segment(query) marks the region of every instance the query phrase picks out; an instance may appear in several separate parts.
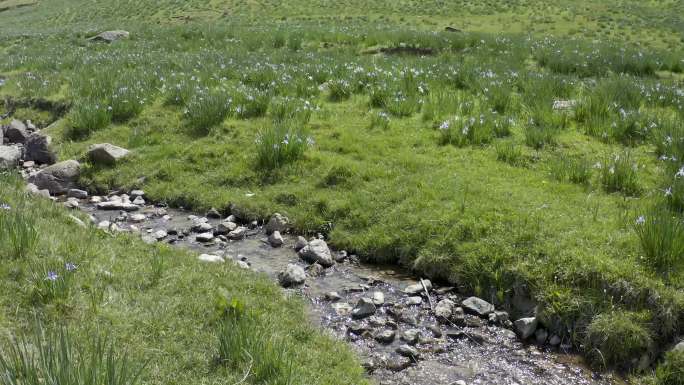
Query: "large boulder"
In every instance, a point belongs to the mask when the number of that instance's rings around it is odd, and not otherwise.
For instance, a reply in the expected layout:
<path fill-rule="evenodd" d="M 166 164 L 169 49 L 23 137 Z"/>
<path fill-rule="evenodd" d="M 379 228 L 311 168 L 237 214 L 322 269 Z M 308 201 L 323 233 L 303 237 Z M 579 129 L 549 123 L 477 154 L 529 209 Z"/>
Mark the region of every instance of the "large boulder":
<path fill-rule="evenodd" d="M 315 239 L 308 243 L 308 245 L 303 248 L 299 251 L 300 256 L 306 261 L 310 263 L 316 263 L 316 262 L 325 267 L 329 267 L 334 265 L 334 261 L 330 250 L 326 242 L 320 239 Z"/>
<path fill-rule="evenodd" d="M 287 231 L 289 227 L 289 219 L 276 212 L 270 219 L 268 223 L 266 224 L 265 228 L 267 235 L 277 231 L 282 233 Z"/>
<path fill-rule="evenodd" d="M 24 144 L 29 135 L 28 129 L 24 123 L 18 120 L 12 120 L 8 126 L 5 131 L 5 136 L 10 143 Z"/>
<path fill-rule="evenodd" d="M 282 286 L 287 287 L 299 285 L 304 283 L 306 279 L 306 274 L 303 268 L 297 265 L 293 264 L 288 264 L 286 270 L 278 274 L 278 280 Z"/>
<path fill-rule="evenodd" d="M 39 133 L 32 133 L 26 140 L 24 150 L 24 160 L 29 161 L 33 161 L 38 164 L 53 164 L 56 162 L 57 158 L 56 154 L 50 149 L 51 139 L 50 137 Z"/>
<path fill-rule="evenodd" d="M 491 313 L 495 311 L 495 306 L 477 297 L 470 297 L 463 301 L 462 304 L 463 309 L 467 312 L 481 317 L 487 317 Z"/>
<path fill-rule="evenodd" d="M 120 30 L 113 30 L 109 31 L 105 31 L 89 39 L 91 41 L 98 41 L 110 43 L 118 40 L 125 39 L 129 38 L 130 34 L 128 31 Z"/>
<path fill-rule="evenodd" d="M 521 339 L 525 339 L 533 335 L 537 329 L 538 321 L 536 317 L 528 317 L 526 318 L 522 318 L 515 321 L 514 324 L 515 328 Z"/>
<path fill-rule="evenodd" d="M 19 147 L 15 146 L 8 146 L 0 145 L 0 170 L 9 169 L 13 168 L 17 166 L 21 157 L 21 151 Z"/>
<path fill-rule="evenodd" d="M 103 143 L 101 144 L 96 144 L 91 146 L 88 151 L 88 156 L 90 160 L 94 163 L 98 164 L 113 165 L 130 154 L 130 151 L 126 149 L 107 143 Z"/>
<path fill-rule="evenodd" d="M 55 164 L 44 169 L 29 178 L 29 182 L 35 184 L 39 190 L 47 189 L 52 194 L 64 194 L 69 190 L 76 187 L 76 184 L 80 175 L 80 163 L 74 160 L 69 160 Z"/>

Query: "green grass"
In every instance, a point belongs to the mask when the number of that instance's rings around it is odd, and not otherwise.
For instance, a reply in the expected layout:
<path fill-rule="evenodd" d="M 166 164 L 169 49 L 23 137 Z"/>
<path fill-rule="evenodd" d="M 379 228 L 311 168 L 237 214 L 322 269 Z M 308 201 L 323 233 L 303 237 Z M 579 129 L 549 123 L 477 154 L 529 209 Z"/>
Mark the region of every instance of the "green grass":
<path fill-rule="evenodd" d="M 14 295 L 0 298 L 0 367 L 3 384 L 38 384 L 53 378 L 55 383 L 133 385 L 139 370 L 139 384 L 183 384 L 190 383 L 221 384 L 238 382 L 248 373 L 246 384 L 365 384 L 363 369 L 346 346 L 310 326 L 301 299 L 285 297 L 281 289 L 264 277 L 231 265 L 201 264 L 193 255 L 167 246 L 150 246 L 130 235 L 110 235 L 89 226 L 85 230 L 68 217 L 66 210 L 45 199 L 26 196 L 18 177 L 0 174 L 0 201 L 10 206 L 0 216 L 36 229 L 40 235 L 20 259 L 2 255 L 0 271 L 0 290 Z M 245 321 L 232 326 L 228 335 L 225 325 L 231 308 L 239 308 Z M 241 340 L 233 341 L 231 349 L 251 359 L 228 355 L 224 345 L 227 335 Z M 0 241 L 1 250 L 7 250 L 8 241 L 4 236 Z M 42 324 L 42 332 L 35 329 L 36 321 Z M 321 360 L 320 357 L 336 357 L 332 360 Z"/>
<path fill-rule="evenodd" d="M 684 331 L 684 278 L 677 246 L 666 250 L 660 229 L 647 239 L 633 226 L 635 219 L 666 199 L 671 217 L 681 219 L 682 184 L 677 175 L 684 157 L 684 140 L 678 123 L 684 115 L 684 95 L 681 91 L 682 35 L 681 4 L 616 0 L 609 2 L 570 1 L 470 2 L 387 2 L 269 2 L 259 5 L 245 1 L 185 2 L 88 2 L 57 0 L 2 13 L 0 73 L 8 79 L 0 94 L 16 101 L 29 97 L 73 103 L 68 115 L 50 128 L 62 158 L 82 158 L 91 143 L 110 142 L 133 150 L 132 158 L 106 170 L 85 163 L 82 183 L 95 190 L 142 185 L 151 199 L 198 210 L 214 207 L 233 211 L 247 220 L 264 219 L 276 212 L 287 214 L 300 234 L 324 233 L 334 247 L 354 252 L 370 261 L 398 263 L 422 275 L 443 280 L 506 307 L 523 288 L 539 305 L 543 325 L 581 348 L 591 325 L 628 324 L 614 314 L 643 314 L 649 321 L 638 324 L 659 347 Z M 105 27 L 130 29 L 131 39 L 109 45 L 84 43 L 84 38 Z M 632 359 L 615 353 L 611 341 L 596 344 L 610 366 L 632 369 Z M 576 100 L 575 111 L 553 111 L 556 100 Z M 92 106 L 112 106 L 111 115 L 92 110 Z M 42 20 L 52 20 L 57 27 L 36 29 Z M 277 346 L 281 341 L 254 341 L 254 345 Z M 461 27 L 462 33 L 443 32 L 446 25 Z"/>

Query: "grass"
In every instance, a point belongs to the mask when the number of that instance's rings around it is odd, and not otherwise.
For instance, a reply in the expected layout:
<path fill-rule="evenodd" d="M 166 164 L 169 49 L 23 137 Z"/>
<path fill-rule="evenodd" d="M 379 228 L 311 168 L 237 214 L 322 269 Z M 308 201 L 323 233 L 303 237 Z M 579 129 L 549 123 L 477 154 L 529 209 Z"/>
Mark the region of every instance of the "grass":
<path fill-rule="evenodd" d="M 0 343 L 0 367 L 2 384 L 35 384 L 54 379 L 55 383 L 131 385 L 137 384 L 236 383 L 252 368 L 247 383 L 288 384 L 366 384 L 361 366 L 343 343 L 326 336 L 308 323 L 301 300 L 285 297 L 280 288 L 264 277 L 229 265 L 202 264 L 191 254 L 164 246 L 149 246 L 131 235 L 110 235 L 89 226 L 82 228 L 69 218 L 69 212 L 48 200 L 27 196 L 18 177 L 0 173 L 0 201 L 11 207 L 0 212 L 0 219 L 10 217 L 31 225 L 41 236 L 25 250 L 23 258 L 4 259 L 0 271 L 0 290 L 15 293 L 0 299 L 0 329 L 4 331 Z M 224 323 L 233 302 L 246 319 L 227 331 Z M 224 339 L 238 337 L 230 349 L 251 356 L 250 361 L 228 355 Z M 0 239 L 0 250 L 7 250 L 7 237 Z M 317 360 L 322 356 L 337 357 L 331 361 Z M 274 340 L 263 341 L 264 335 Z M 36 330 L 36 321 L 43 326 Z"/>
<path fill-rule="evenodd" d="M 521 289 L 538 304 L 543 325 L 581 348 L 593 319 L 603 314 L 602 324 L 627 325 L 625 314 L 645 315 L 638 323 L 658 347 L 665 345 L 684 329 L 684 275 L 669 256 L 658 228 L 645 242 L 634 229 L 634 219 L 665 199 L 671 217 L 681 219 L 680 162 L 684 157 L 680 124 L 684 103 L 681 87 L 681 24 L 672 15 L 681 14 L 681 4 L 612 0 L 610 4 L 576 0 L 569 2 L 454 2 L 454 8 L 427 1 L 419 7 L 409 1 L 263 3 L 258 10 L 251 2 L 185 2 L 94 2 L 56 1 L 14 11 L 2 28 L 0 71 L 7 79 L 0 94 L 14 101 L 28 96 L 73 103 L 68 115 L 49 129 L 63 158 L 81 158 L 90 143 L 109 142 L 133 149 L 133 159 L 106 170 L 85 163 L 82 182 L 94 190 L 142 186 L 151 199 L 199 210 L 215 207 L 233 211 L 247 219 L 265 219 L 274 212 L 286 213 L 300 234 L 324 233 L 332 245 L 376 262 L 398 263 L 420 274 L 442 280 L 508 308 Z M 130 29 L 131 39 L 109 45 L 85 44 L 82 39 L 105 26 Z M 139 101 L 134 110 L 129 102 L 112 105 L 111 115 L 92 106 L 107 106 L 125 85 L 122 101 Z M 632 369 L 631 357 L 616 355 L 606 365 Z M 577 101 L 574 110 L 553 110 L 557 100 Z M 599 351 L 609 357 L 616 344 L 596 342 Z M 55 21 L 50 38 L 39 19 Z M 462 27 L 463 33 L 443 32 L 446 25 Z M 22 110 L 23 117 L 46 113 Z M 165 281 L 155 272 L 157 285 Z"/>

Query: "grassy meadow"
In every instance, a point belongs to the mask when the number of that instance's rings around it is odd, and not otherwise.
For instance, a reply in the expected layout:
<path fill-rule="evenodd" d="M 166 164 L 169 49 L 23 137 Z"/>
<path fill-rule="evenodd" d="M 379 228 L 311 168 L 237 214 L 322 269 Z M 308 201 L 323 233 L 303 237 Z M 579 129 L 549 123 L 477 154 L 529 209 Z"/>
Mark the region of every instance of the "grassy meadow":
<path fill-rule="evenodd" d="M 212 207 L 249 219 L 264 219 L 274 212 L 286 213 L 301 234 L 324 233 L 332 245 L 358 254 L 369 261 L 401 264 L 421 275 L 437 278 L 503 306 L 518 294 L 530 295 L 539 305 L 539 318 L 552 332 L 572 340 L 597 369 L 615 368 L 631 372 L 643 356 L 657 363 L 639 380 L 681 385 L 668 374 L 681 357 L 661 353 L 684 332 L 684 124 L 684 28 L 681 1 L 516 1 L 512 2 L 434 1 L 251 2 L 241 1 L 52 1 L 0 11 L 0 76 L 6 79 L 0 94 L 16 118 L 31 119 L 52 134 L 61 158 L 82 159 L 90 143 L 109 142 L 133 150 L 133 158 L 110 169 L 86 164 L 81 183 L 98 192 L 117 187 L 141 187 L 151 199 L 199 211 Z M 90 44 L 85 38 L 105 29 L 127 29 L 132 38 L 111 44 Z M 463 32 L 444 31 L 448 25 Z"/>

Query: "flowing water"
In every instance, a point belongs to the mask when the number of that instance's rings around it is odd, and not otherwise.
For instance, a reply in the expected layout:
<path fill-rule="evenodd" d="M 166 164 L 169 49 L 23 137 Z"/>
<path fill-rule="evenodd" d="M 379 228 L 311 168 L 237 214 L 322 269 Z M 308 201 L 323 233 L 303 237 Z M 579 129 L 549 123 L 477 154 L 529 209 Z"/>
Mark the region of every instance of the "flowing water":
<path fill-rule="evenodd" d="M 505 327 L 493 325 L 475 316 L 467 316 L 460 325 L 439 323 L 434 315 L 433 306 L 446 297 L 459 304 L 464 298 L 447 288 L 436 287 L 428 295 L 424 292 L 411 298 L 402 291 L 406 286 L 419 282 L 414 277 L 394 268 L 360 263 L 352 257 L 343 262 L 316 274 L 314 269 L 309 271 L 305 285 L 295 289 L 286 289 L 300 294 L 310 302 L 311 319 L 338 338 L 349 342 L 361 357 L 370 376 L 379 384 L 420 384 L 424 385 L 473 384 L 509 385 L 518 384 L 570 385 L 590 384 L 594 385 L 618 383 L 615 379 L 593 373 L 582 365 L 581 360 L 575 355 L 562 353 L 555 350 L 521 342 L 512 331 Z M 131 216 L 118 211 L 101 211 L 87 200 L 82 200 L 78 207 L 93 216 L 96 223 L 106 220 L 116 224 L 122 231 L 139 231 L 147 242 L 155 242 L 151 235 L 160 230 L 180 235 L 170 235 L 159 241 L 195 250 L 199 253 L 223 255 L 228 260 L 247 262 L 252 269 L 274 278 L 291 263 L 307 266 L 293 249 L 295 238 L 285 236 L 285 244 L 277 249 L 269 245 L 264 232 L 259 227 L 249 231 L 244 240 L 213 243 L 199 243 L 188 230 L 194 224 L 187 211 L 147 206 L 136 212 L 146 214 L 146 219 L 139 223 L 130 223 Z M 353 319 L 350 314 L 351 309 L 361 297 L 371 298 L 376 291 L 384 293 L 384 302 L 373 316 L 358 320 Z M 397 354 L 397 348 L 409 345 L 418 356 Z M 326 299 L 326 293 L 336 292 L 340 298 Z M 210 219 L 209 223 L 216 227 L 220 219 Z M 383 332 L 385 336 L 380 343 L 375 337 Z"/>

